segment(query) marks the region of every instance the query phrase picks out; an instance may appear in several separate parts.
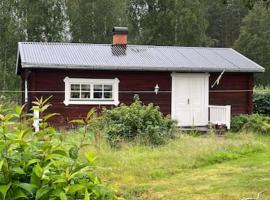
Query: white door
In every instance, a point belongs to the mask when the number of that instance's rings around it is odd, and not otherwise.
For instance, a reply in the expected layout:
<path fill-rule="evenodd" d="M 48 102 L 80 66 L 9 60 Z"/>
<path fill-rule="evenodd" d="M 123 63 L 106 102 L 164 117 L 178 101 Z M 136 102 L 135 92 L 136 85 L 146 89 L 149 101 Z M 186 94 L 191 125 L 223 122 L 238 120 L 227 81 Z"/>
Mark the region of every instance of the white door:
<path fill-rule="evenodd" d="M 208 104 L 209 106 L 208 99 L 209 91 L 208 87 L 209 79 L 209 75 L 204 73 L 200 74 L 182 73 L 173 73 L 172 76 L 172 118 L 177 120 L 179 126 L 204 126 L 208 124 Z"/>

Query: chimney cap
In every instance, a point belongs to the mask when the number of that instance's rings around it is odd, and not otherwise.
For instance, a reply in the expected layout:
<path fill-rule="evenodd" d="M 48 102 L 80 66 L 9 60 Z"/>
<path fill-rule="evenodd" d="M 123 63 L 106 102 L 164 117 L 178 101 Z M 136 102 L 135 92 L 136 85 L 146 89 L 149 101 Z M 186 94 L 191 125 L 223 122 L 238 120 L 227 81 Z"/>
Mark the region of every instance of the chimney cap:
<path fill-rule="evenodd" d="M 113 34 L 128 34 L 128 27 L 113 27 Z"/>

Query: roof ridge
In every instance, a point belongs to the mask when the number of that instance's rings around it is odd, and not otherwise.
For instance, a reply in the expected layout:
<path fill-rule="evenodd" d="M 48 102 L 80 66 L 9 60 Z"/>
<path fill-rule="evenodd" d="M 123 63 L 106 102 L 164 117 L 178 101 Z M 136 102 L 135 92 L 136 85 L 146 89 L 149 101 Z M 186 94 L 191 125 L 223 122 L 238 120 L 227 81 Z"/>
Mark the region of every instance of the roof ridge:
<path fill-rule="evenodd" d="M 185 46 L 167 45 L 153 45 L 135 44 L 129 44 L 126 46 L 131 47 L 140 47 L 157 48 L 183 48 L 192 49 L 194 48 L 199 49 L 197 48 L 206 49 L 217 49 L 222 50 L 222 49 L 226 50 L 231 49 L 233 48 L 215 47 L 211 47 L 189 46 Z M 111 46 L 112 44 L 105 44 L 98 43 L 100 44 L 92 43 L 88 43 L 70 42 L 17 42 L 20 44 L 33 44 L 50 45 L 77 45 L 88 46 L 86 45 L 93 46 Z"/>

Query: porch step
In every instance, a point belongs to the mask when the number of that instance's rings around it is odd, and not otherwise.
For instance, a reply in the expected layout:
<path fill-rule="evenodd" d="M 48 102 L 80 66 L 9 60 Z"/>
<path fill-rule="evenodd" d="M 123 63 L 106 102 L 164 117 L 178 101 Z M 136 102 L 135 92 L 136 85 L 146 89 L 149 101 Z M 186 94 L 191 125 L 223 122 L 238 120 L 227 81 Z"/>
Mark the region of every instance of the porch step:
<path fill-rule="evenodd" d="M 206 126 L 201 126 L 203 127 L 180 127 L 178 128 L 182 131 L 195 131 L 204 132 L 208 132 L 209 130 L 210 129 Z"/>

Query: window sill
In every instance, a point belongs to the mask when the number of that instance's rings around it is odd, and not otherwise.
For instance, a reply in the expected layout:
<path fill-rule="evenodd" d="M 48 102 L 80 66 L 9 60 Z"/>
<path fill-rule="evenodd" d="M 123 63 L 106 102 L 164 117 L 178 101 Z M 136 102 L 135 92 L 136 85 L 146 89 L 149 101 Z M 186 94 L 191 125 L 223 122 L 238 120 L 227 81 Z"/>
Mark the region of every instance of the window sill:
<path fill-rule="evenodd" d="M 63 102 L 66 106 L 71 105 L 113 105 L 117 106 L 119 103 L 119 101 L 65 101 Z"/>

